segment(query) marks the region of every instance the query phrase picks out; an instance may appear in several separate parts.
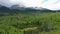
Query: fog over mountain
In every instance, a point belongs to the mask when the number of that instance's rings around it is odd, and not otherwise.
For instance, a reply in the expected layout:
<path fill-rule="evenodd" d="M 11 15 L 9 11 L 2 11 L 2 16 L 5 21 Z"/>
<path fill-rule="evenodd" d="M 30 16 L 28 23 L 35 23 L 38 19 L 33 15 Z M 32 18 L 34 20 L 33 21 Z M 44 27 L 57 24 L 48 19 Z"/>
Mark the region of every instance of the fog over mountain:
<path fill-rule="evenodd" d="M 26 7 L 39 7 L 46 8 L 52 10 L 60 10 L 60 0 L 0 0 L 0 5 L 7 6 L 7 7 L 11 7 L 12 5 L 16 5 L 17 4 L 21 6 L 24 5 Z"/>

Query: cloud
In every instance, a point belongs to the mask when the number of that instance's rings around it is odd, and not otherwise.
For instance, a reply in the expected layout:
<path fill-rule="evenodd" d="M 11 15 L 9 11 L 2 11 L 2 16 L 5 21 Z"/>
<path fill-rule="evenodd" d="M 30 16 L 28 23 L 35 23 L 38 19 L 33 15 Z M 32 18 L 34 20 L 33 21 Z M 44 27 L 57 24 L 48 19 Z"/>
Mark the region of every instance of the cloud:
<path fill-rule="evenodd" d="M 42 7 L 47 8 L 53 10 L 60 10 L 60 1 L 58 0 L 52 0 L 54 1 L 51 0 L 46 3 L 42 5 Z"/>
<path fill-rule="evenodd" d="M 22 4 L 27 7 L 41 7 L 53 10 L 60 10 L 60 0 L 0 0 L 0 4 L 5 6 L 9 6 L 8 7 L 16 4 L 20 4 L 18 5 Z"/>
<path fill-rule="evenodd" d="M 21 3 L 16 0 L 0 0 L 0 4 L 5 6 L 9 7 L 16 4 L 20 4 Z"/>

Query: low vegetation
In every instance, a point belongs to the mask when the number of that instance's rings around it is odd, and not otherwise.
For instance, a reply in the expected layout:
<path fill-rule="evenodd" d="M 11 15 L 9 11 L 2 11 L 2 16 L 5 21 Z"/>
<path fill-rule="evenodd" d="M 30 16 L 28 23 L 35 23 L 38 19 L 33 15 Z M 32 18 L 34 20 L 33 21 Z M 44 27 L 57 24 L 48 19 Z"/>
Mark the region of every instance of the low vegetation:
<path fill-rule="evenodd" d="M 24 14 L 20 13 L 16 13 L 2 14 L 0 16 L 0 34 L 60 34 L 60 12 L 55 12 L 57 13 L 53 12 L 55 13 L 22 13 Z"/>

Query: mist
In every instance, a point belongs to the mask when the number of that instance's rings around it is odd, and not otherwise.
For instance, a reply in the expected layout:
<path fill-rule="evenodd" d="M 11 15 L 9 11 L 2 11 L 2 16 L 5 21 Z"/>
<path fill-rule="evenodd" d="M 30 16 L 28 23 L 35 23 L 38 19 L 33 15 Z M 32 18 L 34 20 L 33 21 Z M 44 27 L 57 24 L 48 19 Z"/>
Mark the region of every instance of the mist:
<path fill-rule="evenodd" d="M 19 5 L 23 5 L 27 7 L 41 7 L 46 8 L 52 10 L 60 10 L 60 0 L 0 0 L 0 5 L 6 6 L 7 7 L 11 7 L 13 5 L 17 5 L 15 4 Z"/>

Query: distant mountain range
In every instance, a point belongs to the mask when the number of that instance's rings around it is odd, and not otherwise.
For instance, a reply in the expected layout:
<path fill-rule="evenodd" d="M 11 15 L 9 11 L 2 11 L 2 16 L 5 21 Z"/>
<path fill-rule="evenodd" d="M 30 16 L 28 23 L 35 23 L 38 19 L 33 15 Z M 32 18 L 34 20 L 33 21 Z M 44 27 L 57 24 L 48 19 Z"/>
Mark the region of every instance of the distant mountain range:
<path fill-rule="evenodd" d="M 0 5 L 0 14 L 2 11 L 2 13 L 15 11 L 18 12 L 51 12 L 53 11 L 45 8 L 44 8 L 38 7 L 40 8 L 36 7 L 35 8 L 31 7 L 27 7 L 16 5 L 10 6 L 12 7 L 7 7 Z M 60 10 L 56 10 L 59 11 L 60 11 Z"/>
<path fill-rule="evenodd" d="M 9 12 L 11 10 L 9 8 L 4 6 L 0 5 L 0 13 L 2 13 Z"/>

